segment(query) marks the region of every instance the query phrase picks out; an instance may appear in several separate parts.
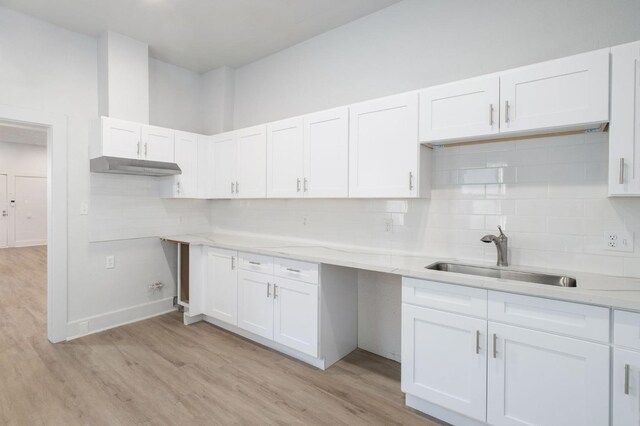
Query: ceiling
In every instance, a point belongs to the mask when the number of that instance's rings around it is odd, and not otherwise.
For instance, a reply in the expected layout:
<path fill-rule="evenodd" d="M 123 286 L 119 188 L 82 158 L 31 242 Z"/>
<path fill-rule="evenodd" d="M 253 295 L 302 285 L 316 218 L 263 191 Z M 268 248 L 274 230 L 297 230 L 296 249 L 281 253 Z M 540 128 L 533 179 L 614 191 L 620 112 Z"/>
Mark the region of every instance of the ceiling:
<path fill-rule="evenodd" d="M 44 128 L 39 128 L 9 124 L 0 123 L 0 142 L 19 143 L 46 146 L 47 144 L 47 132 Z"/>
<path fill-rule="evenodd" d="M 144 42 L 150 46 L 150 56 L 199 72 L 203 72 L 225 65 L 233 67 L 244 65 L 393 4 L 401 0 L 54 0 L 0 0 L 0 5 L 16 10 L 74 31 L 96 37 L 105 30 L 115 31 Z"/>

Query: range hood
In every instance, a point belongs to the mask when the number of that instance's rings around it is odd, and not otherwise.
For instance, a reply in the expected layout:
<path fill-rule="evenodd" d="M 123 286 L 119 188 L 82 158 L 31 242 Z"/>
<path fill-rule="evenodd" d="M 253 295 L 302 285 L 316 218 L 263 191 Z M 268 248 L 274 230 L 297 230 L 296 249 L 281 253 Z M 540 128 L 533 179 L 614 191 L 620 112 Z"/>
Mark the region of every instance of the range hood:
<path fill-rule="evenodd" d="M 180 167 L 175 163 L 153 161 L 137 159 L 133 159 L 105 156 L 90 159 L 90 171 L 98 173 L 107 173 L 152 176 L 167 176 L 178 175 L 182 173 Z"/>

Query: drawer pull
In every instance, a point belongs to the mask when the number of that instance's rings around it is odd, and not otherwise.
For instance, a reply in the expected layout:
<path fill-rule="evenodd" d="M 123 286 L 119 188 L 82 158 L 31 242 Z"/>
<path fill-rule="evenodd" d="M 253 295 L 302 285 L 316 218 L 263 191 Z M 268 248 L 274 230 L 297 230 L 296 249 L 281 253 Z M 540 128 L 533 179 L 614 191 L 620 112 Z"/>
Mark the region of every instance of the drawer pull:
<path fill-rule="evenodd" d="M 630 366 L 629 364 L 625 364 L 624 371 L 624 394 L 629 396 L 630 392 L 630 386 L 629 382 L 630 370 Z"/>
<path fill-rule="evenodd" d="M 248 261 L 249 264 L 256 265 L 258 266 L 262 264 L 260 262 L 252 261 Z"/>
<path fill-rule="evenodd" d="M 301 271 L 297 269 L 290 268 L 286 268 L 287 271 L 296 273 L 300 273 Z"/>
<path fill-rule="evenodd" d="M 497 336 L 494 332 L 493 337 L 493 357 L 494 359 L 497 358 Z"/>

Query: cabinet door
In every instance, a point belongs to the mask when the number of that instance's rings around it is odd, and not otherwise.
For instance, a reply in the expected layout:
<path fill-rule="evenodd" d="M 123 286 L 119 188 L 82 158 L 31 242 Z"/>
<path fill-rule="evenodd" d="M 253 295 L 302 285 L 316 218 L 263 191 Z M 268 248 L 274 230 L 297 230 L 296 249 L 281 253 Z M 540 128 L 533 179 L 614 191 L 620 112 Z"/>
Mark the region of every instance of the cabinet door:
<path fill-rule="evenodd" d="M 276 279 L 274 289 L 274 340 L 301 352 L 317 357 L 318 353 L 318 286 L 313 284 L 281 278 Z"/>
<path fill-rule="evenodd" d="M 613 424 L 617 426 L 620 425 L 640 425 L 640 352 L 630 351 L 616 348 L 614 350 L 613 373 Z"/>
<path fill-rule="evenodd" d="M 487 321 L 480 319 L 402 304 L 402 390 L 407 393 L 481 421 L 485 422 L 486 416 Z"/>
<path fill-rule="evenodd" d="M 214 181 L 215 177 L 213 171 L 215 166 L 214 151 L 211 136 L 198 135 L 198 160 L 197 165 L 198 171 L 197 178 L 198 198 L 208 199 L 214 197 Z"/>
<path fill-rule="evenodd" d="M 304 174 L 303 189 L 305 197 L 328 198 L 348 197 L 349 136 L 349 116 L 348 108 L 340 108 L 309 115 L 304 117 Z"/>
<path fill-rule="evenodd" d="M 640 195 L 640 131 L 640 42 L 612 47 L 611 109 L 611 120 L 609 130 L 609 147 L 610 151 L 609 160 L 609 195 Z"/>
<path fill-rule="evenodd" d="M 216 198 L 230 198 L 235 196 L 236 177 L 237 165 L 237 145 L 235 136 L 235 132 L 231 132 L 212 137 L 212 143 L 214 163 L 213 172 L 214 176 L 213 195 Z"/>
<path fill-rule="evenodd" d="M 182 173 L 174 177 L 175 183 L 175 196 L 181 198 L 193 198 L 198 196 L 198 135 L 184 132 L 176 132 L 175 139 L 175 161 L 181 169 Z"/>
<path fill-rule="evenodd" d="M 303 127 L 302 118 L 294 118 L 267 125 L 267 197 L 272 198 L 293 198 L 302 196 L 303 162 Z"/>
<path fill-rule="evenodd" d="M 164 162 L 174 162 L 174 130 L 152 126 L 142 126 L 142 133 L 143 155 L 146 160 Z"/>
<path fill-rule="evenodd" d="M 139 158 L 141 146 L 141 124 L 103 117 L 102 120 L 102 155 L 108 156 L 135 159 Z"/>
<path fill-rule="evenodd" d="M 609 346 L 496 323 L 489 322 L 488 403 L 487 422 L 493 425 L 543 425 L 547 426 L 582 425 L 605 425 L 609 423 Z"/>
<path fill-rule="evenodd" d="M 238 325 L 239 327 L 255 334 L 269 339 L 273 339 L 273 276 L 265 274 L 241 270 L 238 273 Z"/>
<path fill-rule="evenodd" d="M 237 325 L 238 289 L 236 262 L 237 256 L 236 252 L 227 250 L 212 248 L 208 248 L 207 273 L 207 285 L 206 289 L 207 299 L 206 315 L 210 316 L 233 325 Z"/>
<path fill-rule="evenodd" d="M 266 126 L 261 125 L 237 131 L 238 157 L 238 171 L 236 181 L 236 195 L 240 198 L 262 198 L 266 197 Z"/>
<path fill-rule="evenodd" d="M 520 68 L 500 74 L 501 118 L 500 133 L 559 129 L 577 126 L 587 127 L 608 121 L 609 95 L 609 49 L 601 50 L 545 62 Z"/>
<path fill-rule="evenodd" d="M 411 93 L 380 99 L 355 105 L 350 108 L 349 179 L 349 197 L 412 197 L 417 195 L 417 178 L 419 158 L 418 129 L 418 94 Z"/>
<path fill-rule="evenodd" d="M 452 141 L 470 139 L 497 134 L 499 130 L 499 100 L 500 80 L 497 75 L 485 77 L 429 88 L 420 92 L 420 142 Z"/>

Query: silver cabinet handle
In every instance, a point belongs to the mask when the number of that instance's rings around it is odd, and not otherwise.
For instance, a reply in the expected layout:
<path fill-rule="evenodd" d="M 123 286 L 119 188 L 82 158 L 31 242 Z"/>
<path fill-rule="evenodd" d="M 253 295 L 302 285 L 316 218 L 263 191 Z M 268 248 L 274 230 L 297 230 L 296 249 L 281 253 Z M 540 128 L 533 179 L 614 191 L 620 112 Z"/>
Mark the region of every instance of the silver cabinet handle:
<path fill-rule="evenodd" d="M 234 270 L 235 268 L 235 257 L 232 256 L 231 259 L 231 269 Z"/>
<path fill-rule="evenodd" d="M 180 193 L 181 191 L 181 185 L 179 180 L 176 184 L 177 188 L 177 193 Z"/>
<path fill-rule="evenodd" d="M 409 172 L 409 190 L 413 190 L 413 173 L 411 172 Z"/>
<path fill-rule="evenodd" d="M 234 192 L 234 182 L 231 182 L 231 194 L 234 194 L 235 190 Z"/>
<path fill-rule="evenodd" d="M 239 192 L 239 183 L 240 182 L 236 181 L 235 186 L 235 191 L 237 195 Z"/>
<path fill-rule="evenodd" d="M 277 297 L 277 289 L 278 287 L 275 283 L 274 285 L 273 294 L 273 298 L 276 299 Z"/>
<path fill-rule="evenodd" d="M 479 330 L 476 330 L 475 341 L 475 353 L 478 354 L 480 353 L 480 334 L 481 334 Z"/>
<path fill-rule="evenodd" d="M 624 172 L 625 164 L 624 157 L 622 157 L 621 159 L 620 157 L 619 166 L 620 170 L 619 171 L 619 184 L 624 184 Z"/>
<path fill-rule="evenodd" d="M 505 102 L 505 123 L 509 123 L 510 122 L 509 113 L 509 109 L 510 107 L 509 102 L 507 99 Z"/>
<path fill-rule="evenodd" d="M 301 186 L 301 182 L 300 178 L 297 178 L 296 191 L 299 192 L 300 192 L 301 189 L 300 184 Z"/>
<path fill-rule="evenodd" d="M 271 297 L 270 296 L 270 288 L 271 284 L 269 283 L 267 283 L 267 298 Z"/>
<path fill-rule="evenodd" d="M 254 261 L 250 261 L 247 263 L 254 265 L 258 265 L 258 266 L 262 264 L 259 262 Z"/>
<path fill-rule="evenodd" d="M 494 332 L 493 337 L 493 354 L 492 354 L 494 359 L 497 358 L 497 336 Z"/>
<path fill-rule="evenodd" d="M 300 270 L 291 268 L 286 268 L 286 270 L 291 272 L 300 273 Z"/>
<path fill-rule="evenodd" d="M 140 151 L 141 143 L 140 139 L 137 144 L 137 156 L 140 156 Z"/>
<path fill-rule="evenodd" d="M 489 107 L 490 112 L 489 117 L 490 118 L 489 122 L 490 126 L 493 126 L 494 122 L 494 108 L 493 104 L 490 104 Z"/>
<path fill-rule="evenodd" d="M 630 370 L 630 366 L 629 364 L 625 364 L 624 371 L 624 394 L 629 396 L 630 392 L 630 386 L 629 382 Z"/>
<path fill-rule="evenodd" d="M 148 143 L 145 143 L 144 148 L 144 152 L 146 158 L 148 151 Z"/>
<path fill-rule="evenodd" d="M 303 191 L 306 192 L 308 191 L 308 182 L 307 178 L 304 178 L 303 183 Z"/>
<path fill-rule="evenodd" d="M 6 210 L 2 210 L 2 216 L 4 217 L 8 216 L 8 211 Z"/>

